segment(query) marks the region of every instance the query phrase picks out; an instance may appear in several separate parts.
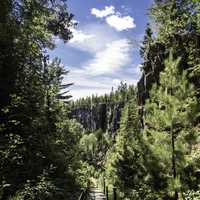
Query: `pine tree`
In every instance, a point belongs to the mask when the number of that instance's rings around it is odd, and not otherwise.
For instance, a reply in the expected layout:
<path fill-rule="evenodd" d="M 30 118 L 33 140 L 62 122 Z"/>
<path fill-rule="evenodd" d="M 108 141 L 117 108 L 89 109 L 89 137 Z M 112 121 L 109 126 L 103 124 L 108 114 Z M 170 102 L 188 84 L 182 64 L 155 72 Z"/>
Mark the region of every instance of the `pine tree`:
<path fill-rule="evenodd" d="M 200 38 L 199 25 L 199 0 L 168 0 L 166 1 L 160 0 L 155 2 L 150 10 L 150 13 L 153 18 L 158 29 L 158 32 L 156 40 L 161 43 L 165 44 L 166 50 L 171 48 L 176 49 L 175 53 L 177 57 L 182 57 L 181 62 L 181 66 L 185 69 L 194 67 L 199 66 L 200 62 L 199 56 L 200 52 L 200 46 L 199 42 Z M 199 83 L 197 75 L 193 83 L 198 87 Z"/>
<path fill-rule="evenodd" d="M 145 56 L 145 52 L 147 52 L 150 46 L 153 41 L 153 33 L 151 29 L 149 22 L 146 27 L 145 34 L 143 41 L 142 47 L 140 49 L 140 54 L 145 60 L 146 54 Z"/>
<path fill-rule="evenodd" d="M 17 198 L 21 200 L 26 199 L 52 199 L 75 198 L 69 193 L 74 193 L 76 182 L 76 171 L 78 156 L 77 157 L 80 130 L 76 130 L 78 125 L 74 122 L 69 120 L 67 116 L 68 109 L 60 99 L 65 99 L 60 91 L 70 84 L 62 85 L 62 78 L 65 73 L 58 60 L 48 63 L 47 60 L 46 49 L 55 47 L 53 37 L 58 37 L 66 42 L 72 37 L 70 28 L 73 24 L 72 19 L 73 15 L 68 12 L 67 8 L 66 1 L 48 1 L 24 0 L 20 1 L 10 0 L 5 0 L 0 5 L 0 199 L 4 200 Z"/>
<path fill-rule="evenodd" d="M 135 99 L 131 99 L 126 105 L 123 110 L 122 115 L 120 122 L 120 127 L 116 137 L 116 142 L 113 147 L 108 153 L 105 167 L 108 181 L 109 181 L 118 188 L 123 194 L 123 198 L 131 198 L 129 199 L 135 198 L 135 193 L 139 192 L 139 187 L 140 189 L 142 183 L 144 172 L 144 167 L 142 166 L 143 160 L 142 162 L 143 157 L 140 145 L 141 143 L 141 136 L 140 131 L 138 109 L 137 104 Z"/>
<path fill-rule="evenodd" d="M 189 80 L 199 89 L 200 84 L 199 71 L 200 60 L 199 57 L 200 53 L 199 14 L 199 0 L 156 0 L 152 5 L 149 13 L 152 20 L 153 18 L 154 25 L 156 32 L 153 42 L 149 43 L 145 47 L 142 47 L 141 51 L 144 61 L 142 67 L 143 71 L 143 75 L 140 80 L 138 84 L 139 96 L 140 105 L 144 103 L 145 99 L 149 97 L 149 91 L 151 88 L 153 83 L 159 83 L 159 76 L 160 72 L 164 70 L 164 60 L 167 57 L 169 48 L 177 49 L 174 53 L 176 57 L 182 57 L 180 66 L 183 69 L 194 69 L 193 77 Z M 144 43 L 147 37 L 146 33 Z"/>
<path fill-rule="evenodd" d="M 187 188 L 184 184 L 184 169 L 187 165 L 187 156 L 190 155 L 192 145 L 195 141 L 196 137 L 196 133 L 194 129 L 197 117 L 197 109 L 198 105 L 196 97 L 196 91 L 194 86 L 188 82 L 187 74 L 186 70 L 180 73 L 178 66 L 180 62 L 180 58 L 174 59 L 171 51 L 169 58 L 165 60 L 165 70 L 160 75 L 160 85 L 154 85 L 150 93 L 150 97 L 145 106 L 145 123 L 144 136 L 149 147 L 149 157 L 147 156 L 150 162 L 148 163 L 149 171 L 151 175 L 150 181 L 154 189 L 168 193 L 168 198 L 173 195 L 173 199 L 178 199 L 179 193 L 184 191 Z"/>

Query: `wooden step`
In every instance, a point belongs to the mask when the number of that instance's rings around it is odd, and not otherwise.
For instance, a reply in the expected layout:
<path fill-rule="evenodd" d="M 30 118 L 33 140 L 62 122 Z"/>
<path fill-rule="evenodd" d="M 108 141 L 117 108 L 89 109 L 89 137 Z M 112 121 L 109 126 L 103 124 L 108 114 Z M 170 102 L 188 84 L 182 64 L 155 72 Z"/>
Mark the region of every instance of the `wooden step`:
<path fill-rule="evenodd" d="M 89 192 L 89 199 L 94 200 L 106 200 L 106 198 L 104 194 L 100 189 L 96 188 L 91 188 Z"/>

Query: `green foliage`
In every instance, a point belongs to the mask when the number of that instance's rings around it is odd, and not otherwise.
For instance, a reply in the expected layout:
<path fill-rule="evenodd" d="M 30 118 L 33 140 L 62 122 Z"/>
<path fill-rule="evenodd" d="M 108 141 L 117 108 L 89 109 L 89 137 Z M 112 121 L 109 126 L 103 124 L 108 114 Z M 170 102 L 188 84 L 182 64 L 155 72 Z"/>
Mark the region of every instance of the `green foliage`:
<path fill-rule="evenodd" d="M 149 92 L 151 88 L 154 83 L 159 83 L 159 76 L 160 72 L 164 70 L 164 60 L 169 56 L 169 52 L 172 47 L 175 50 L 173 54 L 177 57 L 181 57 L 179 68 L 182 70 L 189 69 L 191 73 L 190 76 L 189 81 L 193 83 L 199 89 L 200 82 L 199 73 L 199 67 L 200 61 L 199 57 L 200 51 L 200 44 L 199 15 L 199 1 L 183 0 L 178 1 L 176 0 L 159 0 L 155 0 L 150 10 L 151 26 L 147 26 L 146 32 L 141 50 L 141 54 L 144 60 L 142 64 L 143 75 L 138 85 L 139 93 L 139 100 L 140 105 L 145 103 L 145 99 L 149 98 Z M 151 30 L 154 31 L 152 35 Z M 154 27 L 151 29 L 148 27 Z"/>
<path fill-rule="evenodd" d="M 55 47 L 54 38 L 58 37 L 66 42 L 72 37 L 70 29 L 73 24 L 72 19 L 73 15 L 68 12 L 66 1 L 8 0 L 4 0 L 0 6 L 0 112 L 0 187 L 1 194 L 0 199 L 4 200 L 11 199 L 75 199 L 77 188 L 79 184 L 77 177 L 77 170 L 80 164 L 79 147 L 79 142 L 83 129 L 79 124 L 72 120 L 68 120 L 68 106 L 63 102 L 67 102 L 69 97 L 65 91 L 70 84 L 62 85 L 63 76 L 67 74 L 59 60 L 55 58 L 51 63 L 45 49 Z"/>
<path fill-rule="evenodd" d="M 98 130 L 94 132 L 89 134 L 87 134 L 85 133 L 82 137 L 80 141 L 81 154 L 82 160 L 86 162 L 91 167 L 95 169 L 97 173 L 93 173 L 93 176 L 91 177 L 97 177 L 99 172 L 100 174 L 103 170 L 103 165 L 105 158 L 107 152 L 109 148 L 110 140 L 109 136 L 101 130 Z"/>
<path fill-rule="evenodd" d="M 112 148 L 111 147 L 107 154 L 105 168 L 106 176 L 109 183 L 118 187 L 120 191 L 123 194 L 124 198 L 133 198 L 132 193 L 133 189 L 135 191 L 139 190 L 142 179 L 144 175 L 143 156 L 141 145 L 142 144 L 141 137 L 139 122 L 138 108 L 135 100 L 133 99 L 128 102 L 125 107 L 123 111 L 122 116 L 120 123 L 120 128 L 118 133 L 116 137 L 116 141 Z"/>
<path fill-rule="evenodd" d="M 94 177 L 95 177 L 96 172 L 94 166 L 90 165 L 87 161 L 82 161 L 80 164 L 80 166 L 77 172 L 78 172 L 78 181 L 81 185 L 83 188 L 87 188 L 89 184 L 90 179 Z"/>
<path fill-rule="evenodd" d="M 80 143 L 81 146 L 86 153 L 88 156 L 88 154 L 92 154 L 93 155 L 97 144 L 97 140 L 96 136 L 92 133 L 88 135 L 85 135 L 81 138 Z"/>
<path fill-rule="evenodd" d="M 46 180 L 45 176 L 41 176 L 43 177 L 38 177 L 38 181 L 36 184 L 36 185 L 31 183 L 28 179 L 27 182 L 24 186 L 24 189 L 20 191 L 17 192 L 14 197 L 11 197 L 10 200 L 23 200 L 28 199 L 26 200 L 42 199 L 40 200 L 49 199 L 54 199 L 53 195 L 54 196 L 55 196 L 54 193 L 56 193 L 57 188 L 55 187 L 51 181 L 47 180 Z"/>
<path fill-rule="evenodd" d="M 150 46 L 153 41 L 153 33 L 151 29 L 150 25 L 148 22 L 145 32 L 145 37 L 144 35 L 143 43 L 140 49 L 140 54 L 144 59 L 146 55 L 145 56 L 145 52 L 147 52 L 147 50 Z"/>
<path fill-rule="evenodd" d="M 158 33 L 154 33 L 148 24 L 140 54 L 144 58 L 143 69 L 143 75 L 145 99 L 149 97 L 144 106 L 144 130 L 142 130 L 140 112 L 142 108 L 137 106 L 135 88 L 124 83 L 120 84 L 116 91 L 112 90 L 109 95 L 89 97 L 85 99 L 80 99 L 68 105 L 70 96 L 67 89 L 71 84 L 62 84 L 63 77 L 67 74 L 58 58 L 50 62 L 46 50 L 55 47 L 54 39 L 59 38 L 67 42 L 72 36 L 70 28 L 75 25 L 72 20 L 73 15 L 69 13 L 65 0 L 61 1 L 49 0 L 42 1 L 34 0 L 3 0 L 0 5 L 0 199 L 5 200 L 50 200 L 77 199 L 77 194 L 81 187 L 87 187 L 90 178 L 106 178 L 106 182 L 110 187 L 116 185 L 121 199 L 151 200 L 162 199 L 199 199 L 199 170 L 200 166 L 199 129 L 199 83 L 200 62 L 199 55 L 200 51 L 199 40 L 200 27 L 199 0 L 156 0 L 151 9 L 151 15 Z M 101 130 L 97 130 L 87 133 L 79 123 L 67 117 L 71 109 L 97 107 L 101 104 L 112 105 L 123 105 L 123 110 L 120 122 L 120 127 L 116 135 L 109 135 L 109 130 L 106 134 Z M 168 53 L 171 48 L 175 50 L 173 55 Z"/>
<path fill-rule="evenodd" d="M 199 5 L 198 1 L 184 0 L 179 1 L 173 0 L 169 0 L 165 1 L 161 0 L 159 1 L 155 1 L 151 9 L 151 15 L 154 19 L 159 30 L 158 35 L 158 39 L 161 41 L 170 42 L 169 38 L 176 34 L 185 30 L 190 31 L 192 31 L 188 29 L 195 29 L 198 22 L 196 19 L 196 12 L 194 12 Z"/>
<path fill-rule="evenodd" d="M 187 200 L 192 200 L 190 199 L 195 200 L 196 200 L 200 199 L 200 191 L 189 191 L 188 193 L 184 194 L 184 198 Z"/>
<path fill-rule="evenodd" d="M 198 154 L 199 138 L 199 130 L 196 126 L 198 120 L 199 112 L 198 101 L 196 95 L 197 94 L 195 86 L 188 81 L 188 71 L 181 72 L 179 66 L 181 62 L 180 58 L 175 59 L 171 51 L 169 58 L 165 60 L 165 69 L 160 75 L 159 84 L 154 84 L 150 93 L 150 97 L 146 102 L 144 109 L 145 110 L 144 121 L 145 129 L 141 131 L 139 112 L 136 101 L 133 99 L 126 104 L 123 110 L 119 129 L 113 146 L 111 146 L 106 155 L 105 169 L 106 181 L 108 185 L 115 185 L 119 190 L 118 194 L 120 199 L 143 199 L 147 200 L 162 199 L 176 199 L 194 195 L 198 195 L 198 188 L 199 183 L 198 178 L 199 158 Z M 195 191 L 191 190 L 195 188 Z"/>
<path fill-rule="evenodd" d="M 178 64 L 180 63 L 180 59 L 173 60 L 172 52 L 169 57 L 165 62 L 165 70 L 160 75 L 160 85 L 154 85 L 150 93 L 150 97 L 145 106 L 145 121 L 144 138 L 152 157 L 147 157 L 148 169 L 150 176 L 150 181 L 155 190 L 162 190 L 167 192 L 169 196 L 173 196 L 173 192 L 183 191 L 188 189 L 189 185 L 184 182 L 184 177 L 188 175 L 183 172 L 187 165 L 187 158 L 191 153 L 192 146 L 197 142 L 197 133 L 195 127 L 198 111 L 198 104 L 196 96 L 195 98 L 196 91 L 193 85 L 188 82 L 186 70 L 181 74 L 178 69 Z M 152 169 L 150 166 L 154 164 Z M 154 161 L 150 159 L 156 159 Z"/>

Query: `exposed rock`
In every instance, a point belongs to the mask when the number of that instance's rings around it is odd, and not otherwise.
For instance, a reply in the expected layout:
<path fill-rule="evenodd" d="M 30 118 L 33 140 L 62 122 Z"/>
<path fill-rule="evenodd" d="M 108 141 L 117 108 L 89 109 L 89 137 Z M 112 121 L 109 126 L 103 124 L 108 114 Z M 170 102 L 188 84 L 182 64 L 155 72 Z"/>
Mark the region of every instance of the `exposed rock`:
<path fill-rule="evenodd" d="M 114 104 L 108 103 L 98 103 L 98 104 L 90 106 L 90 107 L 85 106 L 72 110 L 69 117 L 75 119 L 82 124 L 85 129 L 92 131 L 99 129 L 101 129 L 106 132 L 110 132 L 110 133 L 114 134 L 119 127 L 121 112 L 124 106 L 124 103 L 118 103 Z"/>
<path fill-rule="evenodd" d="M 164 69 L 163 61 L 165 57 L 165 47 L 160 43 L 155 43 L 153 44 L 147 48 L 144 54 L 143 72 L 142 76 L 137 85 L 138 95 L 138 102 L 140 106 L 143 106 L 145 102 L 145 101 L 149 96 L 149 92 L 153 84 L 154 83 L 158 83 L 159 81 L 159 76 L 160 72 Z"/>
<path fill-rule="evenodd" d="M 200 53 L 200 34 L 197 32 L 192 32 L 185 31 L 181 32 L 178 32 L 171 36 L 169 39 L 170 42 L 166 43 L 154 42 L 148 45 L 145 50 L 143 57 L 144 61 L 143 66 L 143 73 L 141 78 L 137 85 L 138 93 L 138 102 L 141 107 L 145 104 L 145 100 L 149 97 L 149 92 L 151 88 L 154 83 L 159 83 L 159 77 L 160 73 L 164 68 L 164 59 L 168 56 L 169 52 L 172 48 L 176 50 L 174 54 L 175 57 L 181 57 L 180 70 L 182 70 L 194 67 L 194 64 L 197 66 L 200 61 L 199 57 Z M 195 84 L 197 88 L 199 88 L 200 82 L 199 76 L 194 76 L 190 78 L 191 82 Z M 194 50 L 189 55 L 188 48 L 190 45 Z M 197 63 L 193 63 L 195 60 L 191 58 L 195 58 L 196 62 Z M 193 64 L 191 66 L 191 61 Z"/>

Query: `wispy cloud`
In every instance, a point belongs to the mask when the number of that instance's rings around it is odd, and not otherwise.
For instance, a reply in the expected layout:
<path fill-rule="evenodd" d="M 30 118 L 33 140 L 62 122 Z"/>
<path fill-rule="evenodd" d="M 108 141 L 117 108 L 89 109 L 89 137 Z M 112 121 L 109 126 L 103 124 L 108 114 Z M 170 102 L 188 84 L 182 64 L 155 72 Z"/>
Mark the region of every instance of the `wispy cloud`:
<path fill-rule="evenodd" d="M 81 97 L 84 97 L 94 95 L 102 95 L 110 92 L 112 88 L 112 86 L 115 90 L 119 85 L 121 81 L 125 82 L 129 84 L 136 84 L 137 82 L 137 77 L 131 77 L 130 75 L 124 74 L 124 70 L 117 75 L 113 76 L 106 76 L 108 75 L 100 76 L 92 76 L 88 71 L 82 70 L 71 70 L 69 74 L 65 77 L 64 82 L 65 83 L 73 82 L 74 84 L 70 89 L 70 93 L 73 97 L 73 99 L 77 99 Z"/>
<path fill-rule="evenodd" d="M 91 73 L 90 74 L 94 75 L 98 75 L 109 74 L 117 72 L 118 70 L 124 66 L 127 66 L 131 61 L 131 55 L 130 53 L 132 48 L 129 42 L 129 40 L 125 39 L 122 39 L 111 42 L 110 44 L 107 44 L 105 49 L 96 53 L 93 59 L 92 59 L 87 63 L 85 63 L 84 69 Z"/>
<path fill-rule="evenodd" d="M 77 30 L 73 28 L 74 29 L 71 29 L 73 36 L 73 38 L 68 42 L 71 43 L 83 43 L 89 41 L 91 38 L 96 37 L 92 34 L 89 34 L 85 33 L 81 30 Z"/>
<path fill-rule="evenodd" d="M 72 31 L 75 32 L 74 38 L 67 44 L 74 48 L 84 51 L 86 51 L 92 54 L 106 48 L 106 46 L 107 44 L 112 42 L 112 41 L 120 39 L 120 36 L 114 31 L 110 28 L 104 24 L 100 24 L 96 23 L 97 24 L 89 24 L 85 26 L 79 27 L 79 29 L 75 30 Z M 80 33 L 82 35 L 81 38 L 85 38 L 81 40 L 79 34 L 77 36 L 76 32 Z"/>
<path fill-rule="evenodd" d="M 74 35 L 74 39 L 68 44 L 71 45 L 75 48 L 77 48 L 80 50 L 85 51 L 90 53 L 92 58 L 91 58 L 86 62 L 80 64 L 79 69 L 83 70 L 90 74 L 94 76 L 106 74 L 111 74 L 115 73 L 119 70 L 125 66 L 129 65 L 131 61 L 131 51 L 134 44 L 129 40 L 119 35 L 114 31 L 110 31 L 110 29 L 104 25 L 98 24 L 100 25 L 93 25 L 85 27 L 78 31 L 73 30 L 76 34 Z"/>
<path fill-rule="evenodd" d="M 102 18 L 115 13 L 115 7 L 113 6 L 104 6 L 106 7 L 102 10 L 101 10 L 94 8 L 91 9 L 91 14 L 94 15 L 98 18 Z"/>
<path fill-rule="evenodd" d="M 90 96 L 93 94 L 97 94 L 99 95 L 107 93 L 111 91 L 112 86 L 117 87 L 121 81 L 125 81 L 129 84 L 136 84 L 138 77 L 135 76 L 135 73 L 129 73 L 130 67 L 132 68 L 133 64 L 132 59 L 133 50 L 137 45 L 118 32 L 106 25 L 97 23 L 98 24 L 89 24 L 86 26 L 79 27 L 79 29 L 74 32 L 84 36 L 82 40 L 75 36 L 74 40 L 67 44 L 72 47 L 81 51 L 89 53 L 88 61 L 81 62 L 78 66 L 72 66 L 68 68 L 71 71 L 64 81 L 67 82 L 73 82 L 74 84 L 70 91 L 75 99 L 85 96 Z"/>

